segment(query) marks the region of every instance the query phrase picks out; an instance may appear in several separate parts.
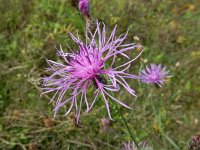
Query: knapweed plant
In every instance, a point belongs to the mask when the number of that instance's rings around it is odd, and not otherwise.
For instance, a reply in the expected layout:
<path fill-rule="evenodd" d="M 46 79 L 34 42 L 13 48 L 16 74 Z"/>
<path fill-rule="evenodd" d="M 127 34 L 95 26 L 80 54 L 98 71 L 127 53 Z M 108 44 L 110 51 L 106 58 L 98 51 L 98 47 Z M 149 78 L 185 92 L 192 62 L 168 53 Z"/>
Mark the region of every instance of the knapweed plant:
<path fill-rule="evenodd" d="M 135 97 L 135 91 L 131 88 L 126 80 L 127 78 L 134 79 L 140 79 L 139 76 L 127 73 L 126 71 L 130 66 L 131 63 L 135 60 L 141 55 L 142 51 L 137 55 L 133 58 L 131 58 L 124 53 L 127 51 L 131 51 L 140 46 L 133 43 L 124 44 L 124 40 L 127 38 L 127 33 L 119 37 L 115 37 L 115 34 L 117 26 L 116 25 L 114 29 L 108 39 L 106 39 L 106 30 L 104 26 L 101 32 L 100 25 L 97 21 L 97 28 L 94 34 L 91 34 L 91 38 L 86 37 L 86 43 L 85 43 L 71 33 L 69 34 L 74 42 L 78 45 L 79 49 L 74 51 L 68 52 L 64 52 L 61 47 L 58 51 L 57 55 L 62 57 L 64 63 L 55 62 L 51 60 L 47 60 L 50 67 L 48 70 L 53 73 L 48 77 L 44 77 L 44 86 L 46 86 L 42 89 L 46 91 L 42 93 L 56 92 L 51 100 L 51 101 L 56 100 L 55 113 L 63 106 L 70 102 L 70 106 L 65 115 L 67 115 L 75 106 L 77 120 L 78 122 L 83 102 L 85 103 L 86 107 L 86 111 L 89 112 L 92 107 L 95 103 L 99 95 L 101 95 L 105 104 L 110 119 L 112 119 L 110 112 L 110 107 L 108 102 L 108 98 L 116 102 L 125 107 L 130 109 L 130 107 L 125 104 L 121 101 L 112 96 L 111 92 L 115 92 L 119 91 L 122 86 L 131 94 Z M 115 61 L 118 56 L 127 58 L 127 62 L 118 66 L 114 67 Z M 87 88 L 91 86 L 93 87 L 94 98 L 90 104 L 87 95 Z M 66 99 L 62 99 L 67 91 L 70 91 L 70 97 Z M 106 63 L 110 63 L 107 68 Z"/>
<path fill-rule="evenodd" d="M 117 25 L 114 28 L 109 37 L 106 32 L 106 28 L 104 24 L 97 21 L 96 24 L 96 28 L 93 33 L 90 29 L 86 29 L 85 40 L 81 40 L 78 35 L 74 35 L 70 32 L 69 35 L 73 41 L 77 46 L 77 48 L 68 46 L 67 50 L 63 50 L 61 46 L 58 50 L 57 55 L 63 59 L 59 63 L 51 60 L 46 60 L 49 66 L 46 70 L 50 72 L 50 75 L 43 78 L 43 94 L 53 92 L 54 94 L 50 102 L 55 101 L 55 106 L 54 111 L 56 116 L 59 109 L 66 105 L 67 109 L 65 115 L 68 115 L 74 108 L 77 124 L 79 124 L 80 115 L 84 104 L 86 108 L 85 112 L 89 112 L 95 104 L 99 97 L 101 96 L 109 117 L 112 121 L 109 102 L 112 101 L 121 105 L 129 109 L 131 109 L 128 105 L 115 97 L 116 92 L 123 88 L 133 96 L 136 96 L 135 92 L 127 81 L 127 79 L 139 80 L 145 83 L 152 83 L 161 86 L 167 77 L 168 73 L 161 65 L 152 64 L 144 70 L 137 74 L 133 74 L 127 71 L 135 60 L 142 54 L 143 50 L 143 46 L 133 43 L 126 43 L 128 32 L 117 37 L 116 35 Z M 80 0 L 78 6 L 81 13 L 87 18 L 90 16 L 89 9 L 89 0 Z M 122 57 L 128 60 L 124 63 L 120 65 L 115 65 L 116 58 Z M 135 51 L 136 48 L 142 48 L 142 49 L 137 55 L 133 55 L 132 51 Z M 92 89 L 93 96 L 90 91 L 88 94 L 88 89 Z M 127 56 L 127 51 L 131 52 Z M 128 126 L 123 116 L 123 119 L 128 127 Z M 133 135 L 132 137 L 134 141 Z"/>

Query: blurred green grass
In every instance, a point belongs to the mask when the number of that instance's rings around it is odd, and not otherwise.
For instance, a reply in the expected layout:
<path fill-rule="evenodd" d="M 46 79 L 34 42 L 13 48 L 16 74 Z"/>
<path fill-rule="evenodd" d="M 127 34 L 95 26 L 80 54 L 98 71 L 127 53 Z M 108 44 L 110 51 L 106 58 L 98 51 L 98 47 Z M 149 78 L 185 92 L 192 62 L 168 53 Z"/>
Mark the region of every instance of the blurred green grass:
<path fill-rule="evenodd" d="M 73 125 L 73 114 L 63 118 L 61 114 L 53 120 L 52 104 L 48 105 L 49 98 L 46 96 L 40 97 L 41 92 L 39 88 L 41 76 L 44 76 L 45 58 L 57 60 L 55 47 L 60 44 L 64 47 L 66 43 L 73 45 L 68 36 L 68 32 L 76 33 L 78 31 L 80 35 L 84 38 L 84 29 L 85 23 L 83 17 L 73 8 L 67 5 L 66 0 L 54 1 L 56 0 L 28 0 L 0 0 L 0 109 L 0 149 L 6 150 L 31 149 L 29 150 L 42 149 L 98 149 L 102 150 L 107 149 L 119 149 L 123 142 L 131 140 L 123 123 L 115 107 L 112 108 L 112 114 L 115 121 L 111 122 L 108 133 L 103 132 L 103 127 L 100 119 L 107 116 L 103 102 L 98 102 L 92 111 L 88 114 L 83 114 L 81 119 L 82 127 L 79 128 Z M 173 76 L 162 89 L 156 89 L 151 86 L 129 81 L 137 92 L 138 97 L 134 98 L 125 92 L 125 90 L 121 90 L 116 96 L 134 108 L 132 111 L 121 108 L 137 140 L 147 140 L 149 144 L 154 146 L 155 150 L 187 149 L 188 142 L 192 136 L 200 132 L 200 99 L 200 28 L 200 21 L 199 0 L 136 0 L 132 1 L 126 0 L 118 0 L 102 1 L 93 0 L 91 6 L 91 14 L 96 18 L 102 20 L 106 24 L 108 33 L 111 31 L 115 24 L 118 24 L 117 34 L 125 33 L 129 28 L 129 35 L 127 42 L 133 41 L 135 35 L 141 39 L 135 42 L 142 44 L 145 48 L 142 58 L 133 65 L 129 72 L 135 73 L 146 64 L 153 63 L 161 63 L 167 66 Z"/>

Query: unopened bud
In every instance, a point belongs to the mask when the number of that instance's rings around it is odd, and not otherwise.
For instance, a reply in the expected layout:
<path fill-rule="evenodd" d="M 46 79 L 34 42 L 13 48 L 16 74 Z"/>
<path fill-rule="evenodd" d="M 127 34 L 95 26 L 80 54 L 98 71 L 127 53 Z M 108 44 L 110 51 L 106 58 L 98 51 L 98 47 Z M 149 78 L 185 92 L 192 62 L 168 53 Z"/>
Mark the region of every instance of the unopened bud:
<path fill-rule="evenodd" d="M 198 135 L 193 136 L 189 144 L 189 148 L 187 149 L 192 150 L 200 150 L 200 134 Z"/>

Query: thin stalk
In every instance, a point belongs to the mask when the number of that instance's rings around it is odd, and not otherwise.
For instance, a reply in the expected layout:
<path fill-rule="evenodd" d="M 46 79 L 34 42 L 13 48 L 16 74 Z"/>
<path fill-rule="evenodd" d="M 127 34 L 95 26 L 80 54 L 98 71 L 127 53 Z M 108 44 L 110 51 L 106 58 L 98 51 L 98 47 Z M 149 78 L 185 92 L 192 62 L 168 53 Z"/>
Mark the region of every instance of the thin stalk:
<path fill-rule="evenodd" d="M 159 114 L 157 114 L 156 109 L 156 105 L 155 107 L 154 102 L 153 100 L 154 96 L 155 95 L 151 94 L 156 92 L 152 90 L 158 90 L 154 88 L 155 89 L 151 90 L 149 96 L 151 104 L 155 117 L 159 119 L 159 123 L 160 131 L 163 142 L 166 148 L 166 144 L 165 139 L 177 150 L 180 150 L 179 146 L 166 134 L 165 135 L 164 129 L 160 127 L 162 125 L 162 121 Z M 163 106 L 163 101 L 161 101 L 162 104 L 161 105 Z M 159 107 L 158 109 L 160 109 Z"/>
<path fill-rule="evenodd" d="M 140 150 L 140 148 L 133 135 L 130 129 L 126 120 L 118 107 L 119 106 L 116 106 L 118 111 L 122 118 L 125 124 L 131 138 L 135 144 L 138 149 L 139 150 Z"/>

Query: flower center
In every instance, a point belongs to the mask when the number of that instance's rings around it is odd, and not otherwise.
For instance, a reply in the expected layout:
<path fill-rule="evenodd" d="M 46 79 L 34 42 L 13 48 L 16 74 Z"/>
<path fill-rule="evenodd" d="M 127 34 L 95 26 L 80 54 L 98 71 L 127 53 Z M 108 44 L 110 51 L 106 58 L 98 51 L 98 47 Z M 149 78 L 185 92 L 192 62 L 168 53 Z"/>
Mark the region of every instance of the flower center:
<path fill-rule="evenodd" d="M 154 71 L 150 76 L 151 80 L 155 81 L 158 80 L 158 76 Z"/>
<path fill-rule="evenodd" d="M 71 73 L 75 76 L 79 78 L 90 79 L 99 74 L 99 70 L 103 67 L 103 63 L 101 59 L 99 57 L 97 51 L 91 50 L 93 51 L 87 52 L 89 51 L 81 51 L 76 57 L 71 60 L 72 68 L 73 68 Z"/>

